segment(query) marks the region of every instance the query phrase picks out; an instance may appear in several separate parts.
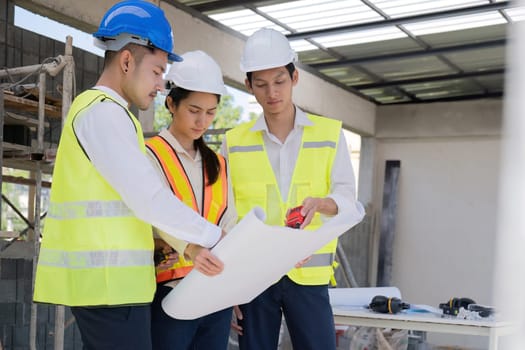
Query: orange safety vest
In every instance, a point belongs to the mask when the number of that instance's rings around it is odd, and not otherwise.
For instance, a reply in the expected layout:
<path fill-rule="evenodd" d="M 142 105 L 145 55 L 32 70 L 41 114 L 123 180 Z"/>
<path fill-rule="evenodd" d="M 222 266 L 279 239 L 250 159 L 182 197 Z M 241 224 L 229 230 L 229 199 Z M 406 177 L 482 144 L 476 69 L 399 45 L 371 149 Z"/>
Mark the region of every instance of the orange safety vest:
<path fill-rule="evenodd" d="M 199 213 L 197 202 L 192 187 L 182 163 L 176 152 L 166 139 L 158 135 L 149 139 L 146 143 L 146 147 L 150 150 L 157 160 L 161 167 L 172 191 L 182 202 Z M 207 186 L 208 180 L 204 165 L 203 168 L 203 201 L 202 210 L 200 214 L 209 221 L 217 225 L 220 221 L 227 208 L 228 198 L 228 186 L 226 170 L 226 163 L 224 158 L 218 154 L 220 166 L 220 173 L 216 183 Z M 157 270 L 156 282 L 159 283 L 181 278 L 185 276 L 191 271 L 193 266 L 192 262 L 185 259 L 183 252 L 179 252 L 179 260 L 170 267 L 161 271 Z"/>

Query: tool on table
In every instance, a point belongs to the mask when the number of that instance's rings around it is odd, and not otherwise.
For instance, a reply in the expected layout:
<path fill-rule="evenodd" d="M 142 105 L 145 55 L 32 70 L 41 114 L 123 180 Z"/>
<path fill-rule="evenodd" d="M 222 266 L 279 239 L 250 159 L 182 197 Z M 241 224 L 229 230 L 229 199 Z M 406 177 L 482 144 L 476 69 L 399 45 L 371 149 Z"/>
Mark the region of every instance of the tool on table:
<path fill-rule="evenodd" d="M 467 298 L 459 298 L 453 297 L 447 302 L 439 304 L 439 308 L 443 310 L 443 315 L 449 315 L 458 316 L 460 313 L 460 309 L 463 308 L 466 310 L 465 313 L 471 312 L 480 317 L 484 318 L 492 315 L 496 312 L 493 307 L 481 305 L 476 303 L 473 299 Z"/>
<path fill-rule="evenodd" d="M 373 311 L 383 313 L 395 314 L 403 310 L 410 308 L 410 304 L 401 301 L 401 299 L 394 297 L 387 297 L 382 295 L 378 295 L 373 297 L 372 301 L 370 302 L 369 307 Z"/>
<path fill-rule="evenodd" d="M 450 298 L 448 302 L 441 303 L 439 304 L 439 308 L 443 310 L 443 314 L 457 316 L 461 307 L 465 309 L 468 309 L 469 304 L 475 304 L 477 303 L 473 300 L 469 298 L 462 298 L 452 297 L 454 298 Z"/>

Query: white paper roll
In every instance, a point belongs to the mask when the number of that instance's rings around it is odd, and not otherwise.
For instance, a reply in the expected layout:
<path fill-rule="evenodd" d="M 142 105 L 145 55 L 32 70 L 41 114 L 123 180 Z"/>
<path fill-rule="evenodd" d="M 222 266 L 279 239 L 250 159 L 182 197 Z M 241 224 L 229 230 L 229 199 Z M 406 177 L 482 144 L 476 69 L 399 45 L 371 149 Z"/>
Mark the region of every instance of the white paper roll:
<path fill-rule="evenodd" d="M 312 254 L 317 250 L 362 220 L 365 211 L 359 203 L 356 211 L 341 212 L 329 220 L 315 231 L 311 231 L 266 225 L 264 221 L 264 211 L 260 208 L 254 208 L 222 239 L 211 252 L 224 262 L 224 269 L 222 273 L 212 277 L 206 276 L 194 269 L 162 300 L 162 308 L 169 316 L 179 319 L 194 319 L 231 306 L 249 302 L 288 272 L 299 261 Z"/>
<path fill-rule="evenodd" d="M 401 299 L 401 295 L 400 290 L 396 287 L 372 287 L 368 288 L 333 288 L 329 289 L 330 302 L 333 307 L 340 307 L 344 306 L 349 307 L 367 307 L 375 295 L 382 295 L 388 297 L 395 297 Z"/>

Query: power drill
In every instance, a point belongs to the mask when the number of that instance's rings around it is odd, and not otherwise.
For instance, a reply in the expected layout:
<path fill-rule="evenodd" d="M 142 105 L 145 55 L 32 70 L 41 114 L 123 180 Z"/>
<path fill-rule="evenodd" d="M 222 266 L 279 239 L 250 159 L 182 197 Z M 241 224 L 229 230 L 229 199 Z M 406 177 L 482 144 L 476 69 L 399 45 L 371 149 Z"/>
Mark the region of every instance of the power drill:
<path fill-rule="evenodd" d="M 393 297 L 388 297 L 380 295 L 376 295 L 372 300 L 369 305 L 370 309 L 376 312 L 383 313 L 395 314 L 405 309 L 409 309 L 410 305 L 401 301 L 399 298 Z"/>
<path fill-rule="evenodd" d="M 450 298 L 447 302 L 441 303 L 439 304 L 439 308 L 443 310 L 443 314 L 457 316 L 461 307 L 465 309 L 467 309 L 470 304 L 476 304 L 476 303 L 473 299 L 467 298 L 460 298 L 452 297 L 454 298 Z"/>

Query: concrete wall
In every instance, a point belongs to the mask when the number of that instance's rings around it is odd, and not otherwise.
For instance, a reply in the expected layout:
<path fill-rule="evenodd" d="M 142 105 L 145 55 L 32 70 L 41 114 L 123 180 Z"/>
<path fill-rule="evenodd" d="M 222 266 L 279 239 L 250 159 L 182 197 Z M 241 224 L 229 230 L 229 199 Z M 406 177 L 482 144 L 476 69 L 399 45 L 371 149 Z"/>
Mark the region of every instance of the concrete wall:
<path fill-rule="evenodd" d="M 399 287 L 405 300 L 410 303 L 436 305 L 453 297 L 469 297 L 482 304 L 494 304 L 491 295 L 496 227 L 497 193 L 500 157 L 502 104 L 500 100 L 480 100 L 482 101 L 391 106 L 378 108 L 375 157 L 376 208 L 381 207 L 385 160 L 401 160 L 401 167 L 398 189 L 398 197 L 393 250 L 392 285 Z M 453 341 L 450 336 L 432 336 L 431 340 L 451 344 L 457 341 L 464 346 L 483 347 L 484 338 L 466 337 Z"/>

